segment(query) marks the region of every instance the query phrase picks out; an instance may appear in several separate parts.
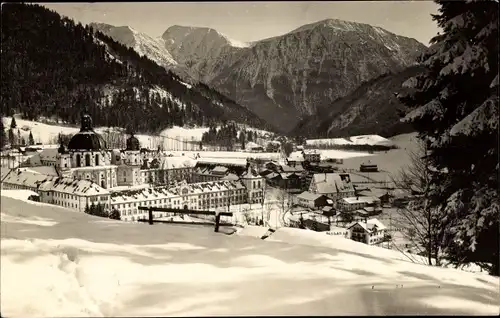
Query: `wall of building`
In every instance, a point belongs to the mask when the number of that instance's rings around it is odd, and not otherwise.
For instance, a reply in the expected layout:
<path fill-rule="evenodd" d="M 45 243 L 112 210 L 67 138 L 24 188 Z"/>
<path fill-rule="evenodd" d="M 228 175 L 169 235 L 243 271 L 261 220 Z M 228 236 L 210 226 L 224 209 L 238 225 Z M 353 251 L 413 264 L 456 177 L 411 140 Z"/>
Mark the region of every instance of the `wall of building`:
<path fill-rule="evenodd" d="M 92 168 L 88 169 L 82 168 L 75 170 L 71 171 L 73 178 L 85 180 L 90 180 L 104 188 L 111 188 L 117 186 L 117 166 L 112 168 L 106 168 L 100 169 Z"/>
<path fill-rule="evenodd" d="M 225 207 L 229 204 L 233 205 L 246 203 L 247 199 L 246 193 L 246 189 L 241 188 L 208 193 L 193 193 L 185 192 L 176 197 L 164 198 L 131 200 L 127 202 L 122 202 L 112 203 L 112 209 L 116 209 L 120 211 L 121 219 L 125 221 L 135 221 L 140 218 L 148 218 L 148 212 L 138 210 L 138 206 L 183 209 L 185 208 L 193 210 L 213 210 L 221 207 Z M 171 213 L 161 212 L 154 212 L 154 218 L 169 216 Z"/>

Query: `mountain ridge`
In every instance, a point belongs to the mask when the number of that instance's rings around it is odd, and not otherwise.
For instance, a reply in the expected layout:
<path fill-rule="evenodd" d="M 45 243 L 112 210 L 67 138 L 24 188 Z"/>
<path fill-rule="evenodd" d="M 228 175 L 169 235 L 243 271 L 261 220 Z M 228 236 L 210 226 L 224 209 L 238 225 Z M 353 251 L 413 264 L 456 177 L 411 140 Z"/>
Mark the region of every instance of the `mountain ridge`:
<path fill-rule="evenodd" d="M 193 77 L 214 87 L 249 109 L 281 131 L 291 131 L 301 117 L 313 114 L 321 105 L 330 103 L 337 98 L 346 95 L 363 82 L 390 71 L 398 71 L 414 64 L 417 56 L 427 47 L 414 39 L 397 35 L 381 28 L 359 23 L 330 19 L 320 21 L 300 27 L 283 35 L 256 41 L 246 47 L 231 47 L 220 37 L 214 42 L 198 29 L 198 33 L 183 34 L 183 41 L 178 37 L 169 37 L 173 32 L 165 32 L 162 37 L 168 44 L 168 49 L 179 63 L 186 63 Z M 218 32 L 213 30 L 213 37 L 217 37 Z"/>
<path fill-rule="evenodd" d="M 388 137 L 413 131 L 411 125 L 400 122 L 399 114 L 404 112 L 406 108 L 399 100 L 396 95 L 406 90 L 402 85 L 406 80 L 424 71 L 423 66 L 415 65 L 398 72 L 391 72 L 372 79 L 361 84 L 358 88 L 347 95 L 334 101 L 331 105 L 326 105 L 319 109 L 317 113 L 303 118 L 294 129 L 291 134 L 316 138 L 345 137 L 354 135 L 377 134 L 384 137 Z"/>

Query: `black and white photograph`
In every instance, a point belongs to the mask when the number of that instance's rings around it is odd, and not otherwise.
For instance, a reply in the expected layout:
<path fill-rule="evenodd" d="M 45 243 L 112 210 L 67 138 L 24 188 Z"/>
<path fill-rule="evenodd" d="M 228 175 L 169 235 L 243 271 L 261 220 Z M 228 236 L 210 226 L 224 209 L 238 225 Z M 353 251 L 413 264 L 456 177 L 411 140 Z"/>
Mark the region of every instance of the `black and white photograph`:
<path fill-rule="evenodd" d="M 352 1 L 6 2 L 1 3 L 0 184 L 0 316 L 5 317 L 130 317 L 277 316 L 500 315 L 499 98 L 499 4 L 497 0 Z"/>

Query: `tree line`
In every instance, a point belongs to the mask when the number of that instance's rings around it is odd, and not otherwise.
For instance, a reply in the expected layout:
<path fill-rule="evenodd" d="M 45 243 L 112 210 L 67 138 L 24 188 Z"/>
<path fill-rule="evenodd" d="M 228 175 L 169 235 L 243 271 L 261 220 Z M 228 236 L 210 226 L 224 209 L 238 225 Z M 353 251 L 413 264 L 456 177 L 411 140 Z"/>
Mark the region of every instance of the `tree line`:
<path fill-rule="evenodd" d="M 255 141 L 258 137 L 257 131 L 253 131 L 244 129 L 239 130 L 234 122 L 232 123 L 223 123 L 219 129 L 214 125 L 210 125 L 208 131 L 202 134 L 202 139 L 200 143 L 213 146 L 218 146 L 229 151 L 235 150 L 236 143 L 240 145 L 241 149 L 245 149 L 247 142 L 251 142 Z"/>

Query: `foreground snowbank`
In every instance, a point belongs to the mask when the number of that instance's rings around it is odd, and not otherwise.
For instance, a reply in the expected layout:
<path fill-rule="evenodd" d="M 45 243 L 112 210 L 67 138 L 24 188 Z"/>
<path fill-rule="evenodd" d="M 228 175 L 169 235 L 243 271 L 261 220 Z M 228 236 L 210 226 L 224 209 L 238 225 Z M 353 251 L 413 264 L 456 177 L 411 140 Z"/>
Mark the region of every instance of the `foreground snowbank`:
<path fill-rule="evenodd" d="M 440 314 L 498 314 L 498 278 L 448 269 L 436 269 L 406 262 L 389 253 L 348 241 L 315 242 L 314 233 L 279 230 L 267 240 L 285 240 L 290 243 L 271 242 L 234 235 L 215 234 L 212 227 L 158 224 L 152 225 L 105 220 L 55 206 L 37 205 L 2 196 L 1 205 L 1 307 L 3 316 L 159 316 L 234 315 L 339 315 Z M 43 225 L 28 220 L 44 219 Z"/>

